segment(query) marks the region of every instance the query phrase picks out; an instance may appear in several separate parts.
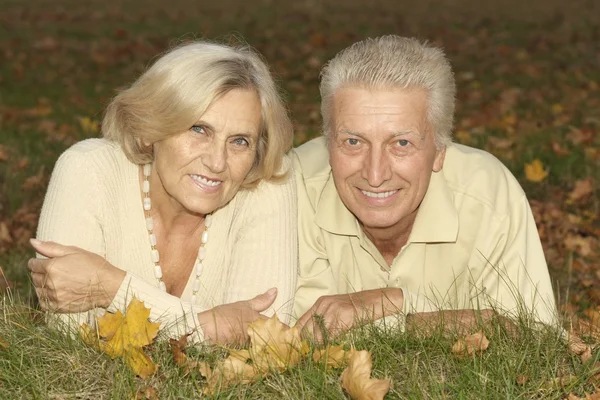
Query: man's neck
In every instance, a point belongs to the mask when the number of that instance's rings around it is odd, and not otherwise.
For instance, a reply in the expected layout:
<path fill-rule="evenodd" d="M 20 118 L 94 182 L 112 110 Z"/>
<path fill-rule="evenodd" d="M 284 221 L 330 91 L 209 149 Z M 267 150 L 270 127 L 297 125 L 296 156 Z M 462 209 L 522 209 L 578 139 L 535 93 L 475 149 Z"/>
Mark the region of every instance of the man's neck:
<path fill-rule="evenodd" d="M 404 218 L 396 224 L 390 227 L 381 228 L 373 227 L 368 227 L 361 224 L 362 228 L 366 235 L 380 252 L 389 266 L 391 266 L 394 259 L 397 256 L 401 249 L 407 242 L 415 220 L 417 212 L 416 209 L 412 214 Z"/>

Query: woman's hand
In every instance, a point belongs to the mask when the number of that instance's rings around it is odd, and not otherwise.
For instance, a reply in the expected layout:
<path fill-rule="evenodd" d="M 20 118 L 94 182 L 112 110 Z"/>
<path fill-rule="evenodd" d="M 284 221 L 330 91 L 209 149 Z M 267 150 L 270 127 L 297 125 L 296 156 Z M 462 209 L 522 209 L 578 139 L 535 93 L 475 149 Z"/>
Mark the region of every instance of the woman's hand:
<path fill-rule="evenodd" d="M 126 273 L 109 263 L 102 257 L 98 255 L 74 246 L 64 246 L 54 242 L 44 242 L 31 238 L 30 243 L 38 253 L 49 258 L 45 259 L 32 258 L 27 263 L 39 302 L 42 309 L 55 312 L 64 313 L 83 312 L 98 307 L 107 308 L 116 294 L 120 285 L 125 277 Z"/>
<path fill-rule="evenodd" d="M 272 288 L 267 291 L 249 300 L 221 305 L 198 314 L 200 325 L 204 333 L 204 337 L 212 344 L 243 344 L 247 342 L 248 338 L 248 325 L 258 319 L 267 318 L 260 313 L 271 307 L 277 296 L 277 288 Z"/>

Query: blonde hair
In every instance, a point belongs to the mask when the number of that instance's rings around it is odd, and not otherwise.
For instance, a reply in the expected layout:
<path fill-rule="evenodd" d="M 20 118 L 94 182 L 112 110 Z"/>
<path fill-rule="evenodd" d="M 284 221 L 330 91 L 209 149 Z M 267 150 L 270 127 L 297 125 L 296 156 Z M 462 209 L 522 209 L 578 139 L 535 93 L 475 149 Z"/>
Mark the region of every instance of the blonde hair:
<path fill-rule="evenodd" d="M 197 122 L 213 101 L 233 89 L 255 90 L 260 98 L 262 114 L 262 128 L 257 148 L 255 163 L 244 181 L 243 188 L 255 187 L 262 179 L 276 181 L 286 176 L 281 170 L 283 157 L 293 144 L 293 129 L 284 104 L 267 66 L 258 53 L 248 46 L 233 46 L 200 41 L 191 43 L 179 46 L 167 52 L 161 57 L 129 87 L 117 94 L 107 107 L 102 125 L 103 136 L 109 140 L 119 143 L 129 160 L 137 164 L 144 164 L 153 161 L 152 144 L 173 135 L 186 131 Z"/>
<path fill-rule="evenodd" d="M 339 88 L 351 86 L 366 87 L 370 89 L 423 88 L 428 92 L 428 120 L 434 130 L 437 149 L 448 146 L 452 141 L 452 131 L 455 103 L 456 88 L 453 74 L 450 64 L 442 50 L 412 38 L 407 38 L 391 35 L 375 38 L 371 38 L 355 43 L 339 53 L 322 68 L 321 75 L 320 92 L 324 134 L 329 135 L 331 128 L 331 112 L 333 96 Z"/>

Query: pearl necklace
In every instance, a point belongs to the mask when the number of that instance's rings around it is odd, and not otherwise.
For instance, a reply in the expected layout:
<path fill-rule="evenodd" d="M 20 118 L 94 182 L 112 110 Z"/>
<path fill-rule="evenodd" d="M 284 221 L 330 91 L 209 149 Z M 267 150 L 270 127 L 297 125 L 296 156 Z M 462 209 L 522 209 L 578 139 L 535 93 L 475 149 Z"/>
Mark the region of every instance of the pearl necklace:
<path fill-rule="evenodd" d="M 153 220 L 149 213 L 152 207 L 150 196 L 150 183 L 149 178 L 151 174 L 151 163 L 142 165 L 144 180 L 142 184 L 143 200 L 143 204 L 146 220 L 146 227 L 148 232 L 151 249 L 151 254 L 154 265 L 154 275 L 157 280 L 159 288 L 166 293 L 166 286 L 162 279 L 163 275 L 162 270 L 159 263 L 160 259 L 159 251 L 156 247 L 157 242 L 156 237 L 153 232 Z M 193 286 L 192 303 L 196 302 L 198 292 L 200 288 L 200 277 L 203 271 L 203 262 L 206 257 L 207 250 L 206 245 L 208 241 L 208 234 L 212 219 L 212 214 L 207 214 L 205 218 L 205 229 L 201 237 L 201 244 L 199 248 L 194 268 L 195 276 L 195 280 Z"/>

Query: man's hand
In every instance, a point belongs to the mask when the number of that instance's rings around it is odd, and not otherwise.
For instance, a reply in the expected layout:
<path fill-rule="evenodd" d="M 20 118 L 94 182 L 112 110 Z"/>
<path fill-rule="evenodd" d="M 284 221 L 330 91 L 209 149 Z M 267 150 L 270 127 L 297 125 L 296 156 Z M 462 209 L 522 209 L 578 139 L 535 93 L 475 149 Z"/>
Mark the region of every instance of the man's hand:
<path fill-rule="evenodd" d="M 211 344 L 245 344 L 249 338 L 248 333 L 248 325 L 258 319 L 266 319 L 261 313 L 269 308 L 274 302 L 277 296 L 277 288 L 272 288 L 264 293 L 256 296 L 250 300 L 240 301 L 234 303 L 224 304 L 198 314 L 199 322 L 205 337 Z"/>
<path fill-rule="evenodd" d="M 54 242 L 44 242 L 37 240 L 31 240 L 31 244 L 37 252 L 48 258 L 44 259 L 33 258 L 28 261 L 28 267 L 31 273 L 31 278 L 42 309 L 62 313 L 84 312 L 96 307 L 108 308 L 125 276 L 125 272 L 117 268 L 98 255 L 74 246 L 64 246 Z"/>
<path fill-rule="evenodd" d="M 324 338 L 340 335 L 355 326 L 374 321 L 383 317 L 399 313 L 402 309 L 404 299 L 402 290 L 394 288 L 368 290 L 349 294 L 322 296 L 316 302 L 296 323 L 303 334 L 311 336 L 317 342 L 322 342 Z"/>

